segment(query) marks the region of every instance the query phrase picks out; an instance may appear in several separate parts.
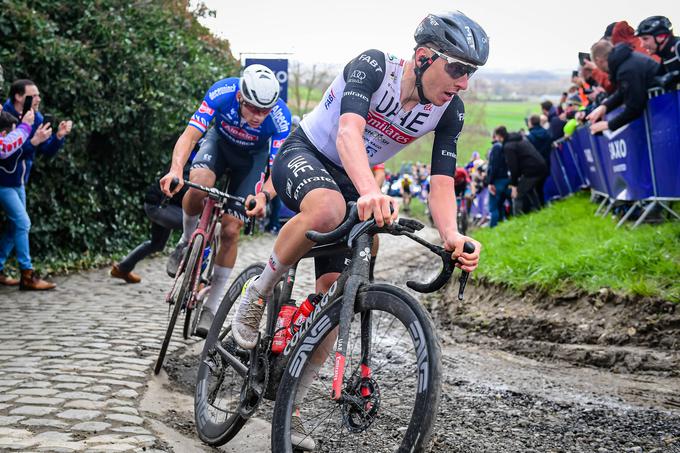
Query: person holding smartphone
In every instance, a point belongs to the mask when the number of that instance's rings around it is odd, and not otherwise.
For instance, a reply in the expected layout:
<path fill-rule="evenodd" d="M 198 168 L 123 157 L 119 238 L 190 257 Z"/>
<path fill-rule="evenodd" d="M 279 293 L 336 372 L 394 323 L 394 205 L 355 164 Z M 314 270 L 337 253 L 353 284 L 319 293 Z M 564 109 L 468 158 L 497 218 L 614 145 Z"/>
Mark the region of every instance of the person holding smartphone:
<path fill-rule="evenodd" d="M 36 152 L 53 157 L 63 145 L 66 136 L 71 132 L 72 121 L 63 121 L 57 126 L 44 122 L 43 117 L 39 110 L 41 98 L 37 85 L 32 80 L 20 79 L 11 84 L 8 100 L 2 105 L 5 111 L 18 118 L 28 111 L 33 112 L 34 118 L 32 127 L 28 138 L 19 149 L 6 159 L 0 160 L 0 207 L 6 214 L 9 220 L 7 227 L 0 237 L 0 276 L 4 275 L 4 264 L 14 249 L 21 272 L 19 284 L 21 290 L 47 290 L 55 288 L 55 284 L 42 279 L 34 272 L 29 249 L 29 241 L 30 219 L 26 210 L 26 196 L 25 189 Z M 10 285 L 17 284 L 15 279 L 0 279 L 0 284 Z M 30 96 L 30 102 L 26 100 Z"/>

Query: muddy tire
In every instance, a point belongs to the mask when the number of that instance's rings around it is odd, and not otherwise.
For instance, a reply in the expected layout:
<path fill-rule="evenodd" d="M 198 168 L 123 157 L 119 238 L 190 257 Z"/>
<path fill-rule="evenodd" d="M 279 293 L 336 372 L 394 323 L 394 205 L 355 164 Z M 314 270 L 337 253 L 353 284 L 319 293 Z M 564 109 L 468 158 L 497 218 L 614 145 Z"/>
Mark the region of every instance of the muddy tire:
<path fill-rule="evenodd" d="M 190 295 L 193 284 L 193 271 L 199 255 L 202 241 L 201 237 L 197 236 L 191 246 L 189 257 L 185 264 L 181 264 L 183 268 L 180 277 L 182 279 L 178 293 L 175 299 L 173 309 L 159 354 L 154 370 L 155 375 L 159 373 L 163 365 L 164 360 L 174 329 L 179 313 L 185 304 L 187 297 Z"/>
<path fill-rule="evenodd" d="M 316 451 L 328 452 L 343 451 L 400 452 L 423 451 L 427 446 L 438 408 L 441 390 L 441 352 L 431 317 L 414 298 L 401 289 L 386 284 L 370 284 L 360 289 L 355 306 L 355 315 L 350 330 L 342 395 L 352 395 L 341 404 L 332 400 L 329 395 L 333 372 L 334 343 L 342 305 L 339 300 L 324 309 L 293 347 L 278 390 L 272 424 L 272 451 L 290 453 L 295 452 L 295 446 L 291 445 L 291 417 L 304 372 L 310 368 L 315 353 L 328 355 L 299 403 L 300 414 L 306 431 L 316 442 Z M 370 379 L 361 375 L 361 325 L 362 313 L 370 313 L 370 335 L 371 367 Z M 362 393 L 365 388 L 371 388 L 366 394 Z"/>
<path fill-rule="evenodd" d="M 219 446 L 228 442 L 237 434 L 248 420 L 239 414 L 240 396 L 243 380 L 215 351 L 215 346 L 219 341 L 223 347 L 231 352 L 237 347 L 230 334 L 231 327 L 232 309 L 241 294 L 241 290 L 246 281 L 254 276 L 260 275 L 264 268 L 264 263 L 257 263 L 248 267 L 235 278 L 221 303 L 207 336 L 200 358 L 194 401 L 194 410 L 197 433 L 202 441 L 211 446 Z"/>

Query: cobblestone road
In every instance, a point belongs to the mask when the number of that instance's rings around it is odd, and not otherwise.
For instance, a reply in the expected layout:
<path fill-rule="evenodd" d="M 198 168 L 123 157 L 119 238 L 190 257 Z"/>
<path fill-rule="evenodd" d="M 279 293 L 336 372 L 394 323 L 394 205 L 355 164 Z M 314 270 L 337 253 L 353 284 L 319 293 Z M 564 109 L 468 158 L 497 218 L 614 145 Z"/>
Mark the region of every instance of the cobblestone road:
<path fill-rule="evenodd" d="M 0 451 L 172 451 L 177 452 L 216 451 L 198 442 L 193 423 L 193 399 L 187 384 L 183 389 L 165 375 L 154 376 L 151 369 L 167 324 L 167 307 L 162 301 L 172 281 L 164 274 L 165 258 L 161 257 L 142 262 L 138 269 L 144 282 L 133 286 L 108 277 L 108 268 L 54 279 L 59 285 L 56 290 L 44 293 L 20 292 L 12 288 L 0 288 L 0 436 Z M 680 413 L 657 401 L 671 401 L 680 386 L 678 378 L 618 375 L 603 371 L 557 364 L 548 364 L 502 352 L 492 347 L 471 345 L 441 330 L 445 369 L 444 396 L 434 434 L 437 452 L 566 451 L 590 452 L 647 451 L 678 451 Z M 423 278 L 437 266 L 437 260 L 418 246 L 402 238 L 381 236 L 381 252 L 376 271 L 378 279 L 399 283 L 403 288 L 405 276 Z M 267 415 L 262 408 L 260 418 L 252 419 L 233 441 L 219 450 L 226 452 L 263 452 L 269 450 Z M 262 236 L 242 243 L 235 273 L 254 262 L 266 260 L 273 244 L 272 236 Z M 566 447 L 560 433 L 539 437 L 532 427 L 539 422 L 574 431 L 574 420 L 587 420 L 581 440 Z M 193 367 L 201 344 L 193 340 L 183 341 L 179 327 L 167 356 L 177 358 L 181 353 Z M 295 298 L 300 299 L 313 289 L 312 263 L 308 259 L 299 267 Z M 422 232 L 432 241 L 437 235 L 432 229 Z M 511 403 L 518 407 L 509 412 L 502 408 Z M 658 398 L 641 398 L 636 395 L 654 395 Z M 518 425 L 517 418 L 528 418 Z M 601 415 L 593 421 L 593 413 Z"/>
<path fill-rule="evenodd" d="M 140 405 L 149 384 L 158 380 L 151 371 L 167 324 L 168 310 L 163 301 L 171 281 L 165 274 L 165 257 L 143 261 L 136 270 L 144 277 L 141 284 L 131 285 L 108 277 L 108 268 L 55 278 L 58 288 L 48 292 L 21 292 L 14 288 L 0 287 L 0 309 L 3 313 L 0 332 L 0 450 L 59 451 L 167 451 L 171 447 L 165 437 L 169 436 Z M 256 261 L 264 261 L 272 249 L 273 237 L 266 235 L 242 243 L 235 272 Z M 300 299 L 313 289 L 312 261 L 304 260 L 299 269 L 294 298 Z M 176 354 L 178 348 L 192 345 L 195 341 L 184 342 L 179 326 L 167 356 Z M 378 271 L 393 267 L 393 262 L 386 258 L 378 267 Z M 192 400 L 180 402 L 182 411 L 192 411 Z"/>

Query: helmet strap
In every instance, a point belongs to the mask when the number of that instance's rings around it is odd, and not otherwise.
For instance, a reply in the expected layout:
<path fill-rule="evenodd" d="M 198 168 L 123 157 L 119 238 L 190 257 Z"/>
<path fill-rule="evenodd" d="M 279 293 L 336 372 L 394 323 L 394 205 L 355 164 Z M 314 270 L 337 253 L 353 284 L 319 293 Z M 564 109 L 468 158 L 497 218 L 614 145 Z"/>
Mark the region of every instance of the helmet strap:
<path fill-rule="evenodd" d="M 419 99 L 420 104 L 429 104 L 431 103 L 425 96 L 422 83 L 422 75 L 432 64 L 439 56 L 435 54 L 428 58 L 422 57 L 420 68 L 416 63 L 414 66 L 414 71 L 416 78 L 415 84 L 418 91 Z"/>
<path fill-rule="evenodd" d="M 667 42 L 670 35 L 669 34 L 661 33 L 663 34 L 654 35 L 654 40 L 657 45 L 657 52 L 661 50 L 665 43 Z M 659 35 L 660 36 L 664 37 L 661 39 L 659 39 Z"/>

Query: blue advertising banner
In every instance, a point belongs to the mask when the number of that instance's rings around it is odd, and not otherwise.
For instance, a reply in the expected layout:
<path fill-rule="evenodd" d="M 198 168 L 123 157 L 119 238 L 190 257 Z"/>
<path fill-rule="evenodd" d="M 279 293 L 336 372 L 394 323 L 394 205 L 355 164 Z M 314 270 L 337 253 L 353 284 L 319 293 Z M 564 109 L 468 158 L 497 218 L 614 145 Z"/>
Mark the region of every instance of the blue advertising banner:
<path fill-rule="evenodd" d="M 664 94 L 650 99 L 648 103 L 648 114 L 652 148 L 653 169 L 656 182 L 656 197 L 680 197 L 680 92 L 676 91 Z"/>
<path fill-rule="evenodd" d="M 565 197 L 572 192 L 563 167 L 560 157 L 560 150 L 563 146 L 563 142 L 560 142 L 556 147 L 551 150 L 550 159 L 550 175 L 557 190 L 561 197 Z"/>
<path fill-rule="evenodd" d="M 250 58 L 246 58 L 245 62 L 245 66 L 248 66 L 252 64 L 261 64 L 272 70 L 276 75 L 281 87 L 280 97 L 287 103 L 288 81 L 288 59 L 272 59 Z"/>
<path fill-rule="evenodd" d="M 594 146 L 588 127 L 584 126 L 578 128 L 572 137 L 573 148 L 576 153 L 581 163 L 585 168 L 585 174 L 589 182 L 592 189 L 603 194 L 609 194 L 609 191 L 606 177 L 601 171 L 600 161 L 596 146 Z"/>
<path fill-rule="evenodd" d="M 640 200 L 653 196 L 652 180 L 644 118 L 641 117 L 614 131 L 606 131 L 595 138 L 601 163 L 601 168 L 609 184 L 609 195 L 613 198 L 620 200 Z M 607 115 L 607 120 L 620 113 L 620 108 Z"/>
<path fill-rule="evenodd" d="M 577 166 L 576 159 L 573 153 L 571 142 L 567 140 L 565 140 L 560 151 L 560 157 L 569 183 L 573 192 L 577 192 L 585 183 L 581 175 L 581 171 Z"/>
<path fill-rule="evenodd" d="M 560 197 L 560 195 L 552 179 L 552 176 L 549 175 L 545 182 L 543 187 L 544 201 L 547 202 Z"/>

